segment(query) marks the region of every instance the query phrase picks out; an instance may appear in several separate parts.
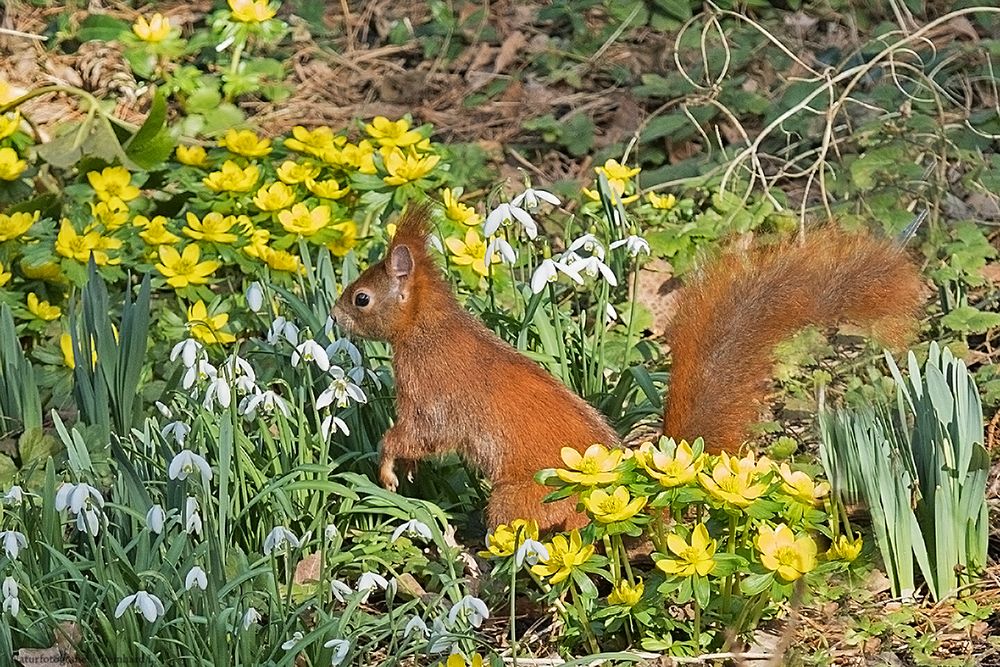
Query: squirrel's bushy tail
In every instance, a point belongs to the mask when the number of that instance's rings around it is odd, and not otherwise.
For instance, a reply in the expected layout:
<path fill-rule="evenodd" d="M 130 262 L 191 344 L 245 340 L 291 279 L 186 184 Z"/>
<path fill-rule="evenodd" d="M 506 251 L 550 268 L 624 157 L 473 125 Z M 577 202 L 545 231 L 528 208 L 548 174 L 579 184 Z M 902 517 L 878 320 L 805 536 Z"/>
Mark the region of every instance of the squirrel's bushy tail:
<path fill-rule="evenodd" d="M 708 266 L 700 278 L 681 292 L 668 336 L 673 362 L 664 420 L 664 433 L 670 437 L 692 439 L 702 435 L 709 451 L 734 451 L 743 443 L 747 428 L 755 419 L 772 371 L 774 346 L 807 325 L 829 326 L 848 322 L 872 326 L 877 339 L 889 345 L 900 345 L 911 331 L 924 296 L 919 272 L 894 240 L 830 229 L 813 232 L 805 243 L 794 242 L 750 253 L 729 253 Z"/>

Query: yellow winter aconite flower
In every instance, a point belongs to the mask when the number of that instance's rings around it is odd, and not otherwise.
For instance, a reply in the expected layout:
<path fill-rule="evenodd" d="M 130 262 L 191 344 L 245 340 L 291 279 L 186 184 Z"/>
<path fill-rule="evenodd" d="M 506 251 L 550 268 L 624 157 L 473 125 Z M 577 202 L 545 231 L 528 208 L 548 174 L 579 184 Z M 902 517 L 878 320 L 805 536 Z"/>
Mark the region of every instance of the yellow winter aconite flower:
<path fill-rule="evenodd" d="M 6 270 L 2 262 L 0 262 L 0 287 L 2 287 L 10 281 L 12 277 L 12 273 Z"/>
<path fill-rule="evenodd" d="M 152 43 L 156 43 L 161 42 L 169 36 L 171 29 L 170 20 L 159 13 L 155 13 L 148 19 L 140 15 L 132 26 L 132 31 L 140 40 Z"/>
<path fill-rule="evenodd" d="M 267 229 L 253 228 L 248 232 L 248 244 L 241 249 L 249 256 L 259 259 L 263 259 L 264 252 L 269 249 L 268 244 L 270 240 L 270 233 Z"/>
<path fill-rule="evenodd" d="M 234 243 L 238 237 L 230 231 L 238 220 L 235 216 L 224 216 L 220 213 L 212 211 L 205 215 L 201 220 L 191 211 L 186 214 L 187 225 L 181 230 L 184 235 L 196 240 L 218 243 Z"/>
<path fill-rule="evenodd" d="M 158 251 L 160 262 L 154 266 L 167 280 L 168 284 L 175 288 L 182 288 L 192 285 L 206 284 L 213 273 L 221 266 L 221 262 L 214 260 L 201 261 L 201 250 L 197 244 L 192 243 L 185 247 L 182 252 L 178 252 L 172 245 L 160 245 Z"/>
<path fill-rule="evenodd" d="M 668 488 L 684 485 L 693 481 L 701 470 L 705 460 L 703 456 L 695 457 L 692 448 L 687 442 L 682 440 L 676 447 L 673 458 L 651 446 L 639 457 L 639 461 L 650 476 L 658 480 L 661 485 Z"/>
<path fill-rule="evenodd" d="M 21 117 L 19 112 L 0 115 L 0 140 L 10 137 L 18 130 L 21 122 Z"/>
<path fill-rule="evenodd" d="M 419 156 L 412 150 L 405 153 L 398 148 L 393 148 L 383 155 L 384 164 L 389 176 L 383 177 L 383 181 L 389 185 L 400 185 L 419 180 L 431 172 L 440 160 L 440 156 L 436 155 Z"/>
<path fill-rule="evenodd" d="M 272 151 L 270 139 L 263 139 L 259 137 L 251 130 L 243 130 L 229 129 L 219 142 L 220 146 L 235 154 L 247 157 L 262 157 L 268 155 Z"/>
<path fill-rule="evenodd" d="M 817 547 L 812 538 L 806 535 L 797 538 L 789 527 L 783 523 L 773 528 L 762 526 L 756 539 L 756 545 L 759 552 L 761 564 L 768 569 L 774 571 L 787 582 L 793 581 L 816 568 Z"/>
<path fill-rule="evenodd" d="M 800 471 L 792 472 L 788 464 L 784 462 L 779 468 L 779 473 L 783 481 L 782 492 L 797 500 L 806 504 L 817 505 L 830 491 L 830 485 L 826 482 L 816 483 L 807 473 Z"/>
<path fill-rule="evenodd" d="M 136 216 L 133 223 L 143 229 L 138 235 L 144 242 L 151 246 L 156 246 L 168 244 L 173 244 L 179 241 L 180 237 L 174 234 L 167 229 L 168 220 L 163 216 L 155 216 L 151 221 L 144 216 Z"/>
<path fill-rule="evenodd" d="M 118 228 L 125 224 L 128 220 L 129 210 L 127 204 L 118 197 L 110 197 L 109 199 L 90 204 L 92 215 L 95 221 L 101 224 L 108 230 L 113 230 Z"/>
<path fill-rule="evenodd" d="M 627 181 L 640 173 L 641 167 L 630 168 L 623 165 L 614 159 L 609 159 L 602 165 L 595 168 L 596 172 L 604 174 L 609 181 Z"/>
<path fill-rule="evenodd" d="M 330 221 L 330 208 L 325 205 L 318 206 L 311 210 L 304 204 L 295 204 L 290 210 L 285 210 L 278 213 L 278 219 L 284 229 L 290 233 L 305 236 L 312 236 L 326 227 Z"/>
<path fill-rule="evenodd" d="M 283 250 L 278 250 L 268 247 L 261 248 L 261 257 L 271 270 L 293 273 L 298 273 L 302 271 L 302 265 L 299 257 Z"/>
<path fill-rule="evenodd" d="M 6 241 L 18 238 L 26 233 L 39 218 L 39 211 L 30 213 L 26 212 L 21 212 L 9 214 L 4 214 L 0 213 L 0 242 Z"/>
<path fill-rule="evenodd" d="M 569 537 L 563 534 L 556 535 L 551 542 L 545 545 L 549 555 L 548 559 L 532 567 L 530 571 L 541 577 L 550 577 L 550 583 L 554 585 L 566 579 L 574 569 L 585 563 L 593 556 L 594 550 L 593 545 L 583 545 L 579 530 L 575 529 L 569 533 Z"/>
<path fill-rule="evenodd" d="M 119 260 L 110 258 L 106 251 L 120 248 L 122 244 L 121 240 L 104 237 L 96 230 L 90 230 L 82 234 L 78 233 L 70 221 L 64 218 L 61 222 L 55 243 L 55 249 L 57 254 L 82 263 L 88 262 L 92 254 L 97 265 L 117 264 Z"/>
<path fill-rule="evenodd" d="M 120 166 L 104 168 L 101 172 L 93 171 L 87 173 L 88 180 L 95 191 L 98 199 L 105 201 L 116 198 L 126 202 L 137 198 L 140 194 L 139 188 L 131 184 L 131 173 L 125 168 Z"/>
<path fill-rule="evenodd" d="M 389 147 L 406 147 L 416 144 L 422 140 L 422 135 L 415 130 L 411 130 L 409 123 L 406 119 L 400 119 L 396 121 L 391 121 L 382 116 L 378 116 L 373 119 L 372 123 L 365 126 L 366 131 L 379 145 Z"/>
<path fill-rule="evenodd" d="M 334 200 L 339 199 L 346 195 L 350 190 L 350 186 L 341 187 L 335 178 L 331 178 L 323 181 L 317 181 L 313 179 L 307 179 L 305 183 L 310 192 L 316 196 L 321 198 Z"/>
<path fill-rule="evenodd" d="M 471 228 L 466 231 L 465 240 L 454 237 L 446 238 L 445 244 L 453 256 L 452 258 L 455 264 L 461 266 L 470 266 L 478 274 L 484 277 L 488 275 L 488 270 L 485 262 L 486 250 L 486 244 L 475 229 Z M 497 263 L 501 259 L 496 253 L 490 263 Z"/>
<path fill-rule="evenodd" d="M 828 560 L 842 560 L 848 562 L 852 562 L 860 555 L 863 545 L 863 541 L 861 535 L 852 541 L 845 535 L 840 535 L 830 546 L 825 555 Z"/>
<path fill-rule="evenodd" d="M 329 151 L 346 142 L 345 137 L 335 135 L 331 127 L 321 126 L 310 130 L 302 126 L 294 126 L 292 130 L 293 138 L 285 139 L 284 146 L 288 149 L 325 159 L 324 155 Z"/>
<path fill-rule="evenodd" d="M 662 196 L 650 191 L 647 196 L 647 198 L 654 208 L 661 210 L 669 211 L 676 205 L 677 201 L 676 197 L 673 194 L 669 194 Z"/>
<path fill-rule="evenodd" d="M 479 553 L 485 557 L 491 556 L 506 557 L 513 555 L 519 546 L 529 539 L 537 541 L 539 536 L 538 524 L 535 520 L 514 519 L 510 524 L 500 524 L 491 532 L 487 534 L 487 550 Z"/>
<path fill-rule="evenodd" d="M 208 163 L 207 153 L 202 146 L 194 145 L 189 146 L 185 145 L 178 145 L 175 151 L 175 156 L 178 162 L 189 166 L 206 167 Z"/>
<path fill-rule="evenodd" d="M 561 451 L 561 458 L 567 469 L 557 469 L 556 473 L 559 478 L 568 483 L 592 486 L 611 484 L 617 481 L 619 477 L 619 473 L 615 471 L 622 457 L 621 450 L 614 449 L 610 450 L 599 444 L 593 444 L 582 455 L 576 450 L 570 447 L 563 447 Z"/>
<path fill-rule="evenodd" d="M 41 301 L 35 292 L 29 292 L 27 296 L 26 305 L 29 312 L 36 318 L 46 321 L 51 321 L 60 317 L 61 313 L 61 309 L 57 306 L 53 306 L 47 301 Z"/>
<path fill-rule="evenodd" d="M 714 570 L 716 563 L 714 557 L 718 543 L 710 538 L 705 524 L 698 524 L 692 531 L 689 544 L 683 537 L 675 533 L 667 535 L 667 547 L 674 554 L 675 558 L 660 559 L 656 562 L 656 566 L 668 575 L 685 576 L 706 576 Z"/>
<path fill-rule="evenodd" d="M 444 189 L 442 192 L 443 201 L 445 205 L 445 216 L 452 220 L 468 226 L 477 226 L 481 223 L 481 218 L 472 207 L 459 202 L 452 189 Z"/>
<path fill-rule="evenodd" d="M 14 181 L 27 169 L 27 162 L 19 158 L 18 153 L 12 148 L 8 147 L 0 148 L 0 180 Z"/>
<path fill-rule="evenodd" d="M 311 179 L 315 179 L 320 174 L 320 167 L 311 163 L 298 163 L 290 160 L 286 160 L 277 168 L 277 176 L 283 182 L 290 185 L 294 184 L 303 183 Z"/>
<path fill-rule="evenodd" d="M 374 159 L 375 151 L 373 144 L 367 140 L 362 140 L 357 145 L 349 144 L 344 145 L 339 151 L 333 151 L 324 156 L 325 160 L 349 170 L 355 170 L 362 174 L 371 175 L 376 174 L 377 170 Z"/>
<path fill-rule="evenodd" d="M 630 584 L 627 580 L 622 580 L 615 584 L 612 592 L 608 597 L 608 603 L 611 605 L 618 605 L 631 608 L 639 602 L 644 592 L 644 583 L 640 578 L 634 586 Z"/>
<path fill-rule="evenodd" d="M 265 0 L 228 0 L 228 4 L 230 8 L 233 19 L 238 22 L 251 23 L 259 23 L 270 19 L 274 17 L 277 10 Z"/>
<path fill-rule="evenodd" d="M 259 178 L 259 167 L 253 164 L 241 169 L 238 164 L 228 159 L 222 166 L 220 171 L 210 172 L 203 180 L 204 185 L 215 192 L 249 192 L 256 184 Z"/>
<path fill-rule="evenodd" d="M 484 660 L 482 656 L 474 652 L 467 662 L 465 658 L 461 653 L 452 653 L 444 663 L 436 663 L 436 667 L 486 667 L 487 664 Z"/>
<path fill-rule="evenodd" d="M 262 211 L 269 212 L 278 211 L 291 206 L 296 200 L 296 195 L 293 189 L 282 182 L 278 181 L 261 187 L 253 198 L 255 205 Z"/>
<path fill-rule="evenodd" d="M 697 476 L 703 487 L 714 497 L 726 503 L 741 508 L 749 506 L 767 490 L 768 484 L 758 482 L 759 474 L 765 471 L 757 468 L 759 464 L 755 463 L 752 455 L 741 459 L 729 456 L 723 451 L 710 477 L 707 473 L 701 473 Z M 761 463 L 765 463 L 766 459 L 762 459 Z"/>
<path fill-rule="evenodd" d="M 632 518 L 645 507 L 648 498 L 640 497 L 632 498 L 627 488 L 619 485 L 611 494 L 603 489 L 596 489 L 583 498 L 583 504 L 593 517 L 600 523 L 605 524 L 626 521 Z"/>
<path fill-rule="evenodd" d="M 355 247 L 357 239 L 357 226 L 355 222 L 350 219 L 332 226 L 337 233 L 336 238 L 325 246 L 336 256 L 343 257 Z"/>
<path fill-rule="evenodd" d="M 211 317 L 203 300 L 199 300 L 188 308 L 187 314 L 188 326 L 192 336 L 206 344 L 218 343 L 223 344 L 233 342 L 237 339 L 233 334 L 221 330 L 227 324 L 229 317 L 227 313 L 220 313 Z"/>

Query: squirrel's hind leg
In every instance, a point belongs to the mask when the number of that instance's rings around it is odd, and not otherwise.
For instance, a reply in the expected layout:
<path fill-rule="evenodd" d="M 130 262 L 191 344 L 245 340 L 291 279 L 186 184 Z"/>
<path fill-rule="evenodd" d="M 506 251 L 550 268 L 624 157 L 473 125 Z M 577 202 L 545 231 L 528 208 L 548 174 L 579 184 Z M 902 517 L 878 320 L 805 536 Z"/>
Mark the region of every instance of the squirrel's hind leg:
<path fill-rule="evenodd" d="M 499 482 L 493 487 L 487 508 L 487 522 L 490 528 L 509 523 L 515 519 L 537 520 L 540 532 L 548 532 L 566 530 L 583 527 L 587 522 L 587 516 L 576 511 L 576 498 L 573 497 L 550 503 L 543 502 L 543 498 L 552 490 L 534 481 L 526 482 Z"/>

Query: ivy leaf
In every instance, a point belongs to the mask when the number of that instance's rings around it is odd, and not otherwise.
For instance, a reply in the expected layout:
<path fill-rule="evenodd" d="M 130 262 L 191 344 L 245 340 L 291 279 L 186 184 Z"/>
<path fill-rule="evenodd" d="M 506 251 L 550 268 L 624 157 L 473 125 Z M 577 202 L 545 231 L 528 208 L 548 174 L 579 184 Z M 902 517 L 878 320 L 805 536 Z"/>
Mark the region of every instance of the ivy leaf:
<path fill-rule="evenodd" d="M 97 41 L 110 41 L 117 40 L 123 32 L 131 32 L 131 24 L 106 14 L 90 14 L 80 25 L 80 29 L 77 34 L 77 38 L 80 42 Z"/>

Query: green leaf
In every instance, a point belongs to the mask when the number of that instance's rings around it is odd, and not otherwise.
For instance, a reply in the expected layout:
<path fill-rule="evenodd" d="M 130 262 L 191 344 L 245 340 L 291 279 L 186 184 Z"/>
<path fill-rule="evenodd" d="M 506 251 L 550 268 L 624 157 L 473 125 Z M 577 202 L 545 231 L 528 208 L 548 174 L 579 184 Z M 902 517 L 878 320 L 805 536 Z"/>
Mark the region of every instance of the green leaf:
<path fill-rule="evenodd" d="M 10 487 L 14 483 L 16 474 L 18 469 L 12 458 L 4 454 L 0 454 L 0 487 L 5 489 Z"/>
<path fill-rule="evenodd" d="M 125 145 L 125 151 L 132 161 L 144 169 L 151 169 L 163 163 L 170 155 L 175 145 L 166 123 L 167 117 L 166 113 L 167 109 L 166 98 L 162 91 L 157 91 L 146 119 L 137 132 Z"/>
<path fill-rule="evenodd" d="M 565 122 L 561 136 L 561 140 L 571 155 L 579 157 L 587 153 L 592 149 L 594 140 L 594 123 L 585 113 L 576 113 Z"/>
<path fill-rule="evenodd" d="M 45 433 L 41 428 L 32 428 L 24 432 L 18 440 L 18 451 L 21 459 L 22 467 L 27 468 L 42 464 L 46 460 L 58 450 L 58 441 L 50 435 Z"/>
<path fill-rule="evenodd" d="M 99 41 L 113 41 L 118 39 L 123 32 L 131 32 L 131 27 L 129 23 L 106 14 L 89 14 L 81 23 L 76 36 L 80 42 Z"/>
<path fill-rule="evenodd" d="M 1000 327 L 1000 313 L 982 311 L 974 307 L 965 305 L 954 309 L 940 320 L 943 325 L 954 331 L 967 334 L 973 334 L 984 333 L 993 328 Z"/>
<path fill-rule="evenodd" d="M 745 595 L 756 595 L 768 588 L 774 580 L 773 572 L 767 572 L 765 573 L 749 575 L 740 582 L 740 590 Z"/>

